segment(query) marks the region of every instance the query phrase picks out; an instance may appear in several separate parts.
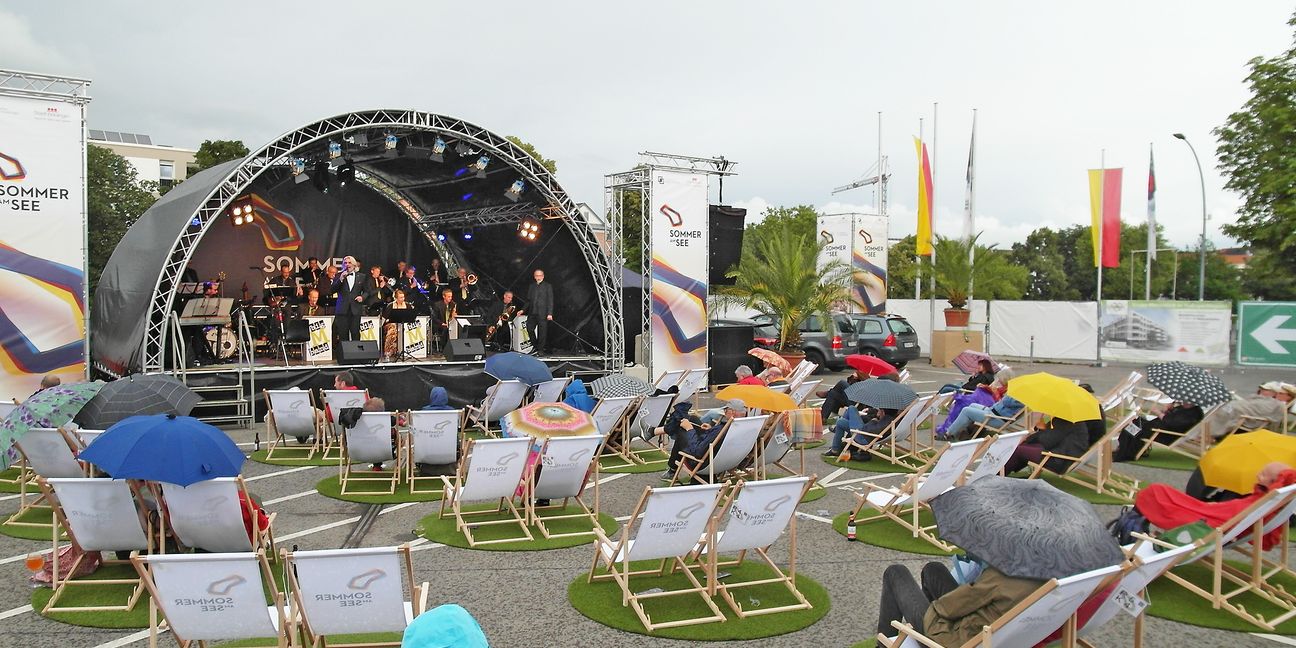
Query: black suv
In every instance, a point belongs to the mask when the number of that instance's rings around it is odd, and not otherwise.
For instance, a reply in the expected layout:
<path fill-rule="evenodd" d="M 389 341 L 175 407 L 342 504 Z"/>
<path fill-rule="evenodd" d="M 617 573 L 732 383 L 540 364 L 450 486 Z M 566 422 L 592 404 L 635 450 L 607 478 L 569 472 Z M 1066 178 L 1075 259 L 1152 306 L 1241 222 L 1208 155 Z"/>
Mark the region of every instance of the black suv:
<path fill-rule="evenodd" d="M 918 358 L 921 350 L 915 330 L 904 318 L 897 315 L 879 315 L 851 314 L 858 341 L 858 353 L 876 356 L 901 369 L 910 361 Z"/>

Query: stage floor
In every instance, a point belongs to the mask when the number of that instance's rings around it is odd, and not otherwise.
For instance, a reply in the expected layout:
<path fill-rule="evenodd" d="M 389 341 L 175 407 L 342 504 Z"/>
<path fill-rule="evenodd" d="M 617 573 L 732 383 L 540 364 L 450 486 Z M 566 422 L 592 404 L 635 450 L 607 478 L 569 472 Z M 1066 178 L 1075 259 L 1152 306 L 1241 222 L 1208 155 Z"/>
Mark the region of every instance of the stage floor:
<path fill-rule="evenodd" d="M 442 366 L 458 366 L 481 365 L 485 359 L 499 352 L 487 352 L 482 360 L 463 360 L 449 361 L 444 355 L 433 353 L 426 359 L 391 361 L 381 360 L 375 363 L 357 363 L 341 364 L 335 360 L 312 362 L 290 357 L 285 365 L 283 358 L 255 357 L 255 371 L 259 374 L 267 371 L 312 369 L 333 370 L 360 367 L 371 368 L 392 368 Z M 570 363 L 586 364 L 591 363 L 601 363 L 605 357 L 600 354 L 547 354 L 538 358 L 548 365 Z M 217 374 L 238 372 L 239 367 L 236 361 L 218 364 L 189 367 L 184 371 L 188 374 Z"/>

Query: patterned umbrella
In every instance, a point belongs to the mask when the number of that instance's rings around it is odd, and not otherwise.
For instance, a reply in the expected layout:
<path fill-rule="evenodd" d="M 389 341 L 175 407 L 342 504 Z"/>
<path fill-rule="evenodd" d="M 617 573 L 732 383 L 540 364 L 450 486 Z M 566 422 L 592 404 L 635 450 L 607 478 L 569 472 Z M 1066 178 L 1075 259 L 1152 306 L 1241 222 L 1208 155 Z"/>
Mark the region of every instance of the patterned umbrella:
<path fill-rule="evenodd" d="M 186 417 L 195 405 L 203 399 L 174 377 L 164 374 L 149 375 L 135 374 L 107 384 L 76 416 L 76 421 L 81 427 L 91 429 L 105 429 L 129 416 L 156 414 L 173 414 Z"/>
<path fill-rule="evenodd" d="M 1124 559 L 1122 551 L 1091 505 L 1042 481 L 991 476 L 949 491 L 930 501 L 941 537 L 983 560 L 1007 576 L 1042 580 L 1065 577 L 1117 564 Z"/>
<path fill-rule="evenodd" d="M 598 432 L 590 415 L 563 403 L 533 403 L 509 413 L 503 417 L 501 424 L 507 436 L 514 437 L 529 436 L 538 439 L 554 437 L 590 435 Z"/>
<path fill-rule="evenodd" d="M 12 447 L 13 443 L 21 438 L 29 429 L 37 427 L 56 428 L 68 424 L 82 407 L 104 387 L 104 383 L 97 381 L 62 385 L 47 388 L 31 396 L 0 422 L 0 449 L 6 450 L 0 457 L 0 468 L 7 468 L 17 460 L 16 452 Z"/>
<path fill-rule="evenodd" d="M 641 380 L 622 374 L 611 374 L 592 381 L 591 385 L 593 392 L 593 396 L 600 399 L 633 396 L 647 395 L 653 392 L 653 387 Z"/>
<path fill-rule="evenodd" d="M 777 367 L 786 375 L 790 374 L 792 370 L 790 363 L 776 352 L 768 349 L 760 348 L 753 348 L 747 353 L 763 361 L 767 367 Z"/>
<path fill-rule="evenodd" d="M 888 380 L 874 379 L 869 379 L 849 385 L 845 392 L 846 397 L 853 401 L 877 408 L 899 410 L 905 408 L 918 397 L 916 392 L 909 386 Z"/>
<path fill-rule="evenodd" d="M 1166 395 L 1177 401 L 1188 402 L 1206 408 L 1231 400 L 1232 396 L 1219 377 L 1201 368 L 1178 361 L 1173 361 L 1150 365 L 1145 369 L 1146 380 Z"/>
<path fill-rule="evenodd" d="M 980 370 L 979 364 L 981 360 L 988 360 L 993 368 L 998 371 L 1000 366 L 989 354 L 972 350 L 964 350 L 953 358 L 952 363 L 960 370 L 969 375 L 978 373 Z"/>

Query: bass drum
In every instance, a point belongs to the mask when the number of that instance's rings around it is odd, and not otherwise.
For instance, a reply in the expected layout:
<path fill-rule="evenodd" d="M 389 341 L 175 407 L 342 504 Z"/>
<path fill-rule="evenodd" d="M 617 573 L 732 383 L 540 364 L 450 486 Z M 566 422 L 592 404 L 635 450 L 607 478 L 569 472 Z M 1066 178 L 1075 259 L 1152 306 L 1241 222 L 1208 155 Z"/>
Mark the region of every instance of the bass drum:
<path fill-rule="evenodd" d="M 205 329 L 205 337 L 217 359 L 224 360 L 233 357 L 237 351 L 237 336 L 231 324 L 222 326 L 213 326 Z"/>

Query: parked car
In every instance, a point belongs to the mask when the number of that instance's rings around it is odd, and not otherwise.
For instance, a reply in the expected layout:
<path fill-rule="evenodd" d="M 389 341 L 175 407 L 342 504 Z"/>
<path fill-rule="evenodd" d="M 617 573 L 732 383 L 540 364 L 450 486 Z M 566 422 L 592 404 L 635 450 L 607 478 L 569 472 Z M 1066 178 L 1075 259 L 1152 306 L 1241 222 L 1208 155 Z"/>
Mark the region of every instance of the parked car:
<path fill-rule="evenodd" d="M 712 319 L 708 325 L 716 327 L 753 326 L 753 343 L 756 347 L 772 349 L 778 345 L 778 332 L 776 326 L 766 323 L 755 322 L 749 320 L 727 319 Z"/>
<path fill-rule="evenodd" d="M 898 368 L 902 368 L 910 361 L 918 358 L 921 350 L 916 332 L 902 316 L 881 314 L 877 315 L 851 314 L 857 338 L 858 353 L 880 357 Z"/>
<path fill-rule="evenodd" d="M 814 315 L 807 318 L 799 328 L 802 341 L 802 349 L 807 359 L 823 368 L 838 370 L 845 367 L 845 357 L 857 351 L 858 343 L 850 315 L 842 313 L 832 313 L 830 317 L 832 324 L 831 331 L 827 330 L 821 317 Z M 753 318 L 757 324 L 776 327 L 771 318 L 762 314 Z"/>

